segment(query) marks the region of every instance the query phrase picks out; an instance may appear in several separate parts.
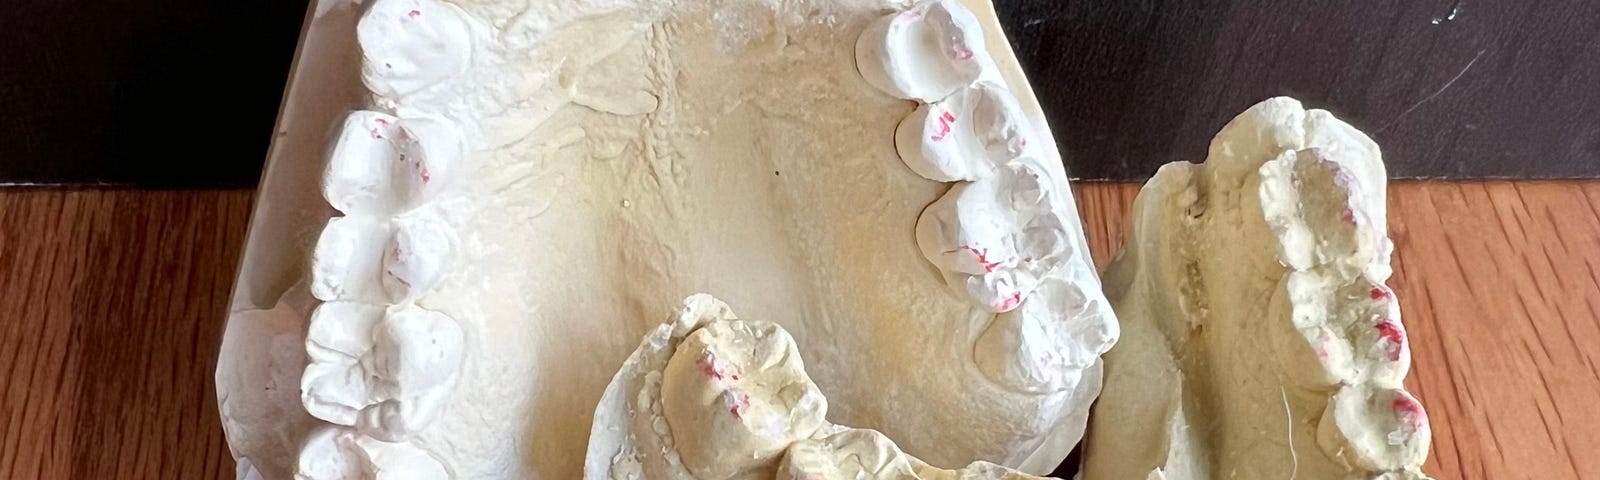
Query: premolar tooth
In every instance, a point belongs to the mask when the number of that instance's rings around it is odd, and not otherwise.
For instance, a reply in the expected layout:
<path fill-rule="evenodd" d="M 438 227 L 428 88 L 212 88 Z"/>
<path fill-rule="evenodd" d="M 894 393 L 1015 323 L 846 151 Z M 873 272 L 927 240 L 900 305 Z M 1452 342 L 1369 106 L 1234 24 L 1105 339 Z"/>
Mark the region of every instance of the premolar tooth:
<path fill-rule="evenodd" d="M 331 218 L 326 225 L 313 249 L 311 263 L 311 293 L 317 298 L 324 301 L 345 300 L 359 300 L 374 303 L 387 303 L 388 295 L 382 288 L 379 273 L 382 262 L 381 253 L 392 232 L 392 227 L 387 223 L 371 216 L 360 215 Z"/>
<path fill-rule="evenodd" d="M 981 73 L 986 55 L 981 27 L 971 12 L 955 0 L 933 0 L 920 3 L 908 10 L 884 17 L 869 25 L 858 39 L 856 46 L 857 68 L 868 83 L 893 96 L 930 103 L 944 98 L 956 90 L 977 80 Z"/>
<path fill-rule="evenodd" d="M 387 216 L 413 209 L 434 196 L 449 183 L 453 167 L 463 154 L 461 133 L 447 121 L 423 117 L 402 119 L 374 111 L 355 111 L 346 117 L 340 134 L 330 153 L 323 188 L 325 198 L 337 209 L 347 214 L 367 214 Z"/>
<path fill-rule="evenodd" d="M 896 132 L 897 151 L 905 164 L 916 173 L 931 180 L 942 181 L 975 180 L 989 175 L 995 167 L 1022 156 L 1027 144 L 1023 116 L 1013 96 L 1002 87 L 988 82 L 977 82 L 938 102 L 922 105 L 898 125 Z"/>
<path fill-rule="evenodd" d="M 376 0 L 357 24 L 357 39 L 364 57 L 362 79 L 368 89 L 381 96 L 397 97 L 409 94 L 461 73 L 469 64 L 471 52 L 470 30 L 465 14 L 453 5 L 435 0 Z"/>
<path fill-rule="evenodd" d="M 450 228 L 431 220 L 411 219 L 399 223 L 384 252 L 382 282 L 391 299 L 400 302 L 411 301 L 431 292 L 448 269 L 453 257 L 453 242 Z"/>

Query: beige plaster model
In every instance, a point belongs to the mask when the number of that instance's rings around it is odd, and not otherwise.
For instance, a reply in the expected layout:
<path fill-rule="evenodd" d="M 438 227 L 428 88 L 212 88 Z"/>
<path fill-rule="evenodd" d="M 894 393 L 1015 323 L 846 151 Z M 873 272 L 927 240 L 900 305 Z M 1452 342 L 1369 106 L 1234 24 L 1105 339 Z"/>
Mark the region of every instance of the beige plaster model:
<path fill-rule="evenodd" d="M 1107 293 L 1122 322 L 1124 336 L 1106 357 L 1107 385 L 1096 407 L 1086 446 L 1085 479 L 1418 479 L 1431 441 L 1427 418 L 1419 403 L 1402 386 L 1411 359 L 1394 294 L 1383 284 L 1391 273 L 1385 221 L 1385 173 L 1378 147 L 1364 134 L 1322 110 L 1307 110 L 1293 99 L 1276 98 L 1257 104 L 1231 121 L 1213 140 L 1204 164 L 1175 163 L 1164 166 L 1140 193 L 1133 208 L 1132 234 L 1105 274 Z"/>
<path fill-rule="evenodd" d="M 1018 480 L 1039 478 L 986 462 L 975 462 L 959 470 L 938 469 L 906 454 L 880 432 L 833 425 L 826 420 L 829 403 L 808 375 L 793 337 L 773 322 L 739 320 L 725 303 L 703 294 L 687 297 L 676 316 L 650 333 L 619 371 L 597 406 L 583 477 L 588 480 L 656 479 L 707 480 L 935 479 Z"/>
<path fill-rule="evenodd" d="M 714 291 L 791 333 L 817 391 L 831 399 L 830 419 L 894 437 L 905 453 L 941 466 L 982 460 L 1038 474 L 1052 469 L 1079 440 L 1102 375 L 1099 358 L 1119 332 L 1090 262 L 1065 172 L 1037 105 L 986 1 L 791 0 L 323 0 L 307 28 L 252 224 L 217 376 L 220 410 L 242 478 L 374 479 L 404 472 L 423 478 L 573 478 L 580 475 L 593 408 L 660 306 L 696 291 Z M 815 453 L 868 440 L 845 435 L 801 451 Z"/>

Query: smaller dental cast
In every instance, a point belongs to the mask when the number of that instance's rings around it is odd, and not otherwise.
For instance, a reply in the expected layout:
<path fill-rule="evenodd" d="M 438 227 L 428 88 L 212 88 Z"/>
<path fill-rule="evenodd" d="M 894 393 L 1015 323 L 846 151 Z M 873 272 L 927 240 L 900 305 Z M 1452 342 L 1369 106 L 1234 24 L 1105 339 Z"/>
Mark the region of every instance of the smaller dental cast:
<path fill-rule="evenodd" d="M 1395 297 L 1386 284 L 1392 247 L 1385 230 L 1385 171 L 1377 145 L 1361 132 L 1321 110 L 1306 110 L 1294 99 L 1274 98 L 1256 105 L 1234 119 L 1213 139 L 1205 164 L 1176 163 L 1163 166 L 1134 202 L 1130 240 L 1105 273 L 1107 295 L 1123 323 L 1122 341 L 1106 355 L 1106 386 L 1092 418 L 1084 468 L 1085 479 L 1163 478 L 1168 479 L 1250 478 L 1419 479 L 1431 438 L 1427 417 L 1418 401 L 1402 387 L 1411 357 Z"/>
<path fill-rule="evenodd" d="M 310 362 L 301 378 L 301 403 L 311 416 L 329 423 L 312 432 L 301 445 L 294 477 L 309 480 L 380 478 L 450 478 L 445 465 L 412 440 L 440 415 L 456 387 L 463 363 L 466 335 L 457 320 L 419 304 L 450 272 L 457 251 L 454 229 L 438 202 L 450 192 L 466 147 L 462 133 L 452 121 L 405 108 L 400 97 L 426 88 L 460 72 L 467 64 L 466 22 L 454 5 L 428 0 L 377 0 L 368 7 L 356 29 L 364 60 L 363 80 L 378 102 L 403 115 L 361 109 L 347 115 L 328 155 L 322 191 L 329 204 L 343 214 L 328 221 L 312 251 L 310 293 L 322 302 L 311 315 L 305 345 Z"/>
<path fill-rule="evenodd" d="M 584 478 L 591 480 L 630 479 L 689 479 L 700 480 L 763 479 L 796 480 L 874 478 L 915 479 L 1028 479 L 1039 478 L 980 461 L 959 470 L 936 469 L 902 452 L 892 441 L 875 431 L 832 425 L 826 421 L 827 401 L 807 375 L 793 338 L 775 323 L 739 320 L 725 303 L 703 294 L 686 298 L 676 318 L 650 332 L 613 379 L 597 407 L 586 458 Z"/>

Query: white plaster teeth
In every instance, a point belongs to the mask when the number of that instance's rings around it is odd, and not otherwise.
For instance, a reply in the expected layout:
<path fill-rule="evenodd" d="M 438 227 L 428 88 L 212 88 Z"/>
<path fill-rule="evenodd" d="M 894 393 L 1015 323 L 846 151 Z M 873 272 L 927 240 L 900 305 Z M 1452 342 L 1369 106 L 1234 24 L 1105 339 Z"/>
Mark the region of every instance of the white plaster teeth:
<path fill-rule="evenodd" d="M 985 53 L 981 25 L 973 14 L 958 2 L 951 0 L 937 0 L 920 3 L 907 10 L 881 18 L 868 26 L 856 43 L 857 67 L 868 83 L 881 90 L 897 97 L 930 103 L 941 99 L 977 80 L 983 68 L 982 57 Z"/>
<path fill-rule="evenodd" d="M 417 305 L 437 289 L 453 267 L 457 239 L 448 215 L 441 214 L 439 200 L 451 192 L 467 149 L 464 133 L 450 120 L 403 108 L 399 99 L 464 72 L 471 62 L 468 17 L 458 7 L 434 0 L 374 0 L 357 25 L 357 38 L 364 60 L 361 78 L 382 104 L 405 115 L 360 109 L 347 115 L 328 155 L 323 181 L 323 197 L 344 215 L 329 220 L 312 252 L 310 291 L 323 303 L 313 312 L 304 346 L 311 361 L 301 376 L 301 404 L 313 417 L 336 425 L 316 431 L 299 453 L 296 478 L 311 480 L 386 478 L 451 478 L 443 462 L 414 441 L 442 413 L 461 375 L 467 354 L 466 333 L 454 317 Z"/>
<path fill-rule="evenodd" d="M 1011 390 L 1028 393 L 1050 393 L 1074 387 L 1081 373 L 1114 343 L 1119 331 L 1087 259 L 1081 257 L 1065 212 L 1072 207 L 1069 192 L 1056 192 L 1057 184 L 1039 161 L 1044 157 L 1028 145 L 1033 130 L 1013 94 L 986 71 L 993 64 L 983 43 L 983 32 L 975 17 L 956 0 L 929 0 L 874 22 L 863 32 L 856 45 L 857 68 L 868 83 L 890 95 L 923 103 L 896 127 L 896 151 L 910 170 L 930 180 L 960 183 L 924 210 L 916 225 L 916 237 L 921 254 L 943 272 L 946 283 L 986 311 L 1003 314 L 992 321 L 974 345 L 974 360 L 989 379 Z M 1053 297 L 1031 307 L 1027 301 L 1045 283 L 1056 285 L 1045 293 Z"/>
<path fill-rule="evenodd" d="M 925 178 L 945 182 L 978 180 L 989 175 L 997 165 L 1019 158 L 1027 147 L 1027 128 L 1015 99 L 1003 87 L 987 81 L 978 81 L 969 88 L 962 88 L 943 100 L 921 105 L 900 123 L 896 131 L 896 145 L 899 155 L 909 168 Z"/>
<path fill-rule="evenodd" d="M 307 338 L 307 351 L 312 360 L 302 378 L 302 398 L 308 412 L 319 419 L 341 425 L 357 427 L 363 434 L 386 441 L 398 441 L 409 437 L 434 419 L 456 381 L 462 360 L 464 335 L 455 321 L 439 313 L 413 306 L 383 307 L 351 302 L 329 302 L 320 306 L 313 314 Z"/>
<path fill-rule="evenodd" d="M 827 402 L 808 375 L 794 339 L 780 326 L 768 322 L 739 320 L 724 303 L 702 293 L 686 298 L 678 318 L 651 331 L 619 370 L 597 406 L 589 440 L 583 479 L 591 480 L 620 479 L 696 479 L 771 478 L 795 480 L 857 478 L 924 478 L 990 480 L 1030 480 L 1039 478 L 981 460 L 959 470 L 937 469 L 907 454 L 880 432 L 830 424 L 826 420 Z"/>
<path fill-rule="evenodd" d="M 472 49 L 469 24 L 465 14 L 456 6 L 436 0 L 375 0 L 357 24 L 357 39 L 364 58 L 362 78 L 368 89 L 382 97 L 399 97 L 418 91 L 463 72 L 469 64 Z"/>
<path fill-rule="evenodd" d="M 426 480 L 450 478 L 450 474 L 439 460 L 423 450 L 408 444 L 381 442 L 361 435 L 347 428 L 332 426 L 325 426 L 311 433 L 298 454 L 294 476 L 296 480 L 396 480 L 409 479 Z"/>
<path fill-rule="evenodd" d="M 1055 211 L 1053 185 L 1040 166 L 1028 159 L 1003 164 L 990 179 L 957 185 L 923 212 L 917 224 L 918 245 L 925 257 L 940 269 L 976 303 L 997 313 L 1013 310 L 1030 295 L 1044 276 L 1051 274 L 1076 254 L 1061 218 Z"/>
<path fill-rule="evenodd" d="M 1341 459 L 1360 469 L 1375 472 L 1395 472 L 1414 471 L 1425 461 L 1431 440 L 1431 432 L 1426 414 L 1420 404 L 1410 393 L 1398 388 L 1373 388 L 1362 385 L 1345 385 L 1333 395 L 1319 423 L 1317 434 L 1318 444 L 1326 454 L 1333 458 Z"/>
<path fill-rule="evenodd" d="M 996 383 L 1013 390 L 1030 393 L 1052 393 L 1070 389 L 1077 385 L 1083 370 L 1093 365 L 1118 337 L 1119 331 L 1108 303 L 1100 296 L 1086 294 L 1076 283 L 1055 277 L 1047 277 L 1040 286 L 1035 300 L 1023 303 L 1018 309 L 1000 314 L 983 330 L 974 346 L 974 359 L 979 370 Z"/>
<path fill-rule="evenodd" d="M 1379 148 L 1365 135 L 1322 110 L 1306 110 L 1296 100 L 1280 97 L 1261 102 L 1237 116 L 1214 137 L 1205 164 L 1169 164 L 1145 185 L 1134 205 L 1133 229 L 1123 250 L 1107 270 L 1108 288 L 1128 331 L 1139 333 L 1108 354 L 1109 385 L 1097 411 L 1084 469 L 1089 477 L 1126 478 L 1155 472 L 1169 478 L 1209 478 L 1214 476 L 1423 479 L 1421 468 L 1431 440 L 1423 407 L 1402 387 L 1411 358 L 1395 295 L 1386 285 L 1392 246 L 1385 233 L 1385 176 Z M 1154 389 L 1188 411 L 1160 418 L 1143 401 Z M 1239 445 L 1269 445 L 1286 437 L 1284 448 L 1243 448 Z M 1160 449 L 1130 455 L 1140 441 Z M 1189 434 L 1191 425 L 1204 427 L 1205 435 Z"/>
<path fill-rule="evenodd" d="M 391 215 L 407 212 L 426 202 L 448 187 L 453 175 L 453 168 L 463 155 L 464 149 L 461 133 L 447 121 L 430 117 L 399 118 L 379 112 L 362 110 L 348 114 L 330 154 L 324 177 L 324 195 L 335 208 L 347 214 Z"/>

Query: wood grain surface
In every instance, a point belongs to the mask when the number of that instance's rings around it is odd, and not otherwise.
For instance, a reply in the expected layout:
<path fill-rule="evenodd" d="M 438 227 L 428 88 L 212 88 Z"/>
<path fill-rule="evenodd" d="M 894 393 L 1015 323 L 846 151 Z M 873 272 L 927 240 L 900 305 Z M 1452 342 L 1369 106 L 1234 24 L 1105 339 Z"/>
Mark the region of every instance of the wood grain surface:
<path fill-rule="evenodd" d="M 232 478 L 233 467 L 218 423 L 212 377 L 227 297 L 251 207 L 251 191 L 189 191 L 185 192 L 0 190 L 0 473 L 0 478 L 141 479 Z M 1429 409 L 1435 438 L 1428 471 L 1442 479 L 1600 479 L 1600 317 L 1600 183 L 1495 183 L 1401 183 L 1390 186 L 1390 225 L 1397 247 L 1393 280 L 1413 345 L 1414 365 L 1408 384 Z M 1136 184 L 1084 184 L 1077 189 L 1096 263 L 1103 266 L 1121 241 Z"/>

